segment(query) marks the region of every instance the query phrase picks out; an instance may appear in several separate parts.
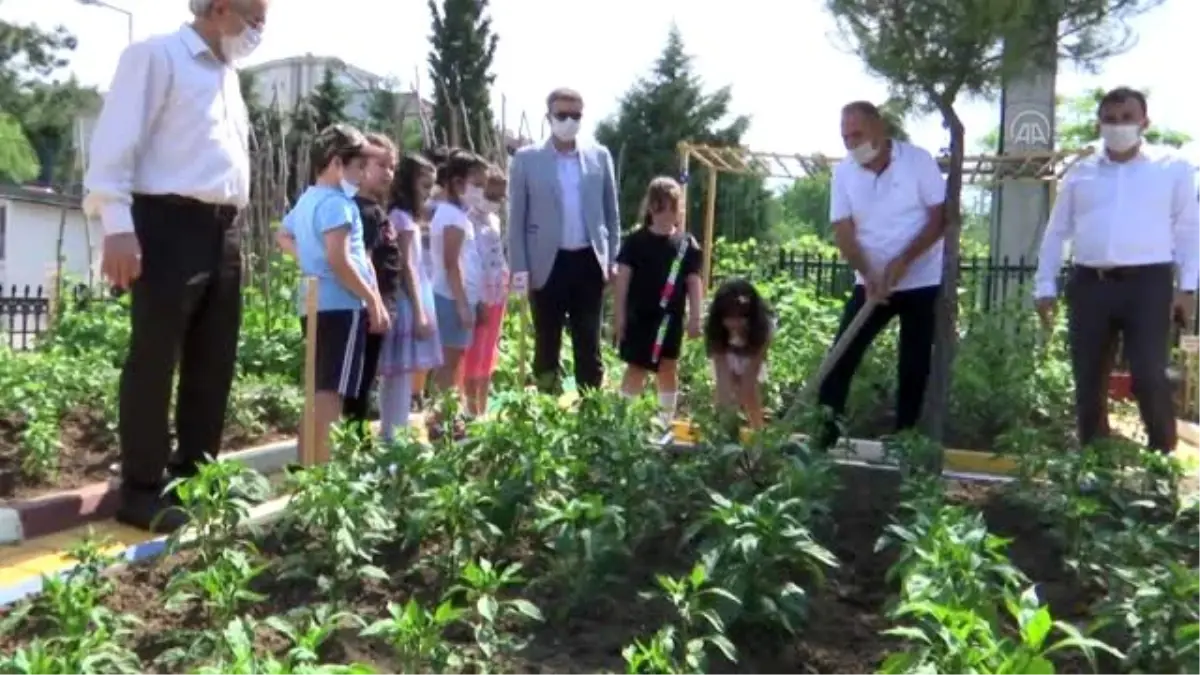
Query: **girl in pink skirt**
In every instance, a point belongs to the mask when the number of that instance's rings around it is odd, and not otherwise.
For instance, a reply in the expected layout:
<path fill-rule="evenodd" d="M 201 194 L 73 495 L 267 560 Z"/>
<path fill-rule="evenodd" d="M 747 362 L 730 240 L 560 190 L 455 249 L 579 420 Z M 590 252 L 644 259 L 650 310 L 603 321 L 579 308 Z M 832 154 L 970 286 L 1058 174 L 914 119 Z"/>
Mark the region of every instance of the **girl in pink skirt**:
<path fill-rule="evenodd" d="M 507 187 L 507 178 L 497 166 L 489 169 L 483 202 L 476 208 L 471 209 L 469 215 L 476 229 L 475 253 L 481 274 L 481 303 L 472 340 L 464 356 L 463 385 L 468 413 L 477 417 L 486 414 L 491 380 L 494 371 L 507 301 L 509 274 L 500 228 L 499 213 L 504 203 Z"/>
<path fill-rule="evenodd" d="M 428 217 L 425 205 L 433 186 L 436 170 L 433 164 L 419 155 L 407 154 L 400 161 L 390 192 L 389 233 L 394 238 L 403 258 L 401 274 L 403 292 L 398 294 L 398 300 L 392 314 L 392 327 L 382 343 L 379 368 L 381 425 L 385 440 L 392 440 L 397 429 L 407 426 L 412 405 L 414 376 L 419 376 L 442 365 L 442 350 L 435 317 L 432 282 L 424 270 L 420 227 L 418 223 Z"/>

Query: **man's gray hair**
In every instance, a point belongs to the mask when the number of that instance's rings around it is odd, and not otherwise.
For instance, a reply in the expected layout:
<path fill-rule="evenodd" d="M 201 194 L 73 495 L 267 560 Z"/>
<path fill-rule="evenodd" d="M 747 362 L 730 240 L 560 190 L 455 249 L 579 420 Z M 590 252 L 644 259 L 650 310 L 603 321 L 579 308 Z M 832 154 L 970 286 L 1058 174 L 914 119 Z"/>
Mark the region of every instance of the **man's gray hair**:
<path fill-rule="evenodd" d="M 214 0 L 189 0 L 189 8 L 193 15 L 197 17 L 207 16 L 211 12 Z M 234 0 L 232 4 L 244 7 L 246 4 L 245 0 Z"/>

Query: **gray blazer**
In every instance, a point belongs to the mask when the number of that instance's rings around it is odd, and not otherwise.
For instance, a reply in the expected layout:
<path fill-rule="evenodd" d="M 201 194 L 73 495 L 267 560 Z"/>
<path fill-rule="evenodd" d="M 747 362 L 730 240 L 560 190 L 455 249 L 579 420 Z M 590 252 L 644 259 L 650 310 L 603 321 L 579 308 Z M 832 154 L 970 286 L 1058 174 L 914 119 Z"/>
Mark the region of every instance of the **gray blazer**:
<path fill-rule="evenodd" d="M 531 289 L 541 289 L 548 279 L 562 240 L 562 201 L 557 165 L 557 153 L 551 142 L 540 145 L 527 146 L 517 151 L 509 167 L 509 261 L 512 272 L 529 272 Z M 581 204 L 589 241 L 606 278 L 616 259 L 621 230 L 617 201 L 617 191 L 611 155 L 605 147 L 597 145 L 585 147 L 580 144 L 579 153 L 582 164 L 581 185 Z"/>

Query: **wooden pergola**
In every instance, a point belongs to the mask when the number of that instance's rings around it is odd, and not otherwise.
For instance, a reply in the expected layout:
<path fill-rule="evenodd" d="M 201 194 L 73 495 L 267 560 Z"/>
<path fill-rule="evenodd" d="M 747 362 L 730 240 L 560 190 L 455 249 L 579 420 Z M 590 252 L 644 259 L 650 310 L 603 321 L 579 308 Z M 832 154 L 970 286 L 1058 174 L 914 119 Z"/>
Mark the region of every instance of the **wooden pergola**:
<path fill-rule="evenodd" d="M 693 143 L 685 141 L 678 145 L 681 173 L 690 177 L 694 160 L 707 170 L 703 232 L 703 259 L 702 276 L 706 287 L 711 281 L 713 243 L 715 230 L 717 178 L 720 174 L 749 175 L 795 180 L 829 172 L 842 158 L 816 154 L 787 153 L 756 151 L 742 146 L 719 146 Z M 1049 181 L 1053 187 L 1077 161 L 1091 154 L 1093 150 L 1088 148 L 1081 151 L 1065 150 L 1007 155 L 971 155 L 964 159 L 964 184 L 988 184 L 1003 180 L 1030 180 Z M 948 171 L 949 157 L 938 157 L 943 172 Z M 689 186 L 683 185 L 685 196 Z"/>

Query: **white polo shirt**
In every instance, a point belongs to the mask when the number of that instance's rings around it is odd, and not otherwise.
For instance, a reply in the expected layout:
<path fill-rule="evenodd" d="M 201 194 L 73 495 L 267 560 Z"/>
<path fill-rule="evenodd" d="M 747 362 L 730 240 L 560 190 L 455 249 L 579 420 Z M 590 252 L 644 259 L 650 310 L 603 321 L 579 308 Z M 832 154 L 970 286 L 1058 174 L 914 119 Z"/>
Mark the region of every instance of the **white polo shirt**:
<path fill-rule="evenodd" d="M 847 157 L 834 167 L 832 176 L 830 218 L 833 223 L 850 217 L 854 221 L 859 245 L 872 269 L 882 272 L 888 263 L 902 252 L 928 223 L 929 217 L 928 209 L 944 203 L 945 185 L 939 165 L 928 151 L 906 142 L 892 140 L 891 162 L 879 175 Z M 893 290 L 906 290 L 941 285 L 943 273 L 943 243 L 940 239 L 910 265 L 906 275 Z M 865 282 L 856 271 L 856 284 Z"/>

